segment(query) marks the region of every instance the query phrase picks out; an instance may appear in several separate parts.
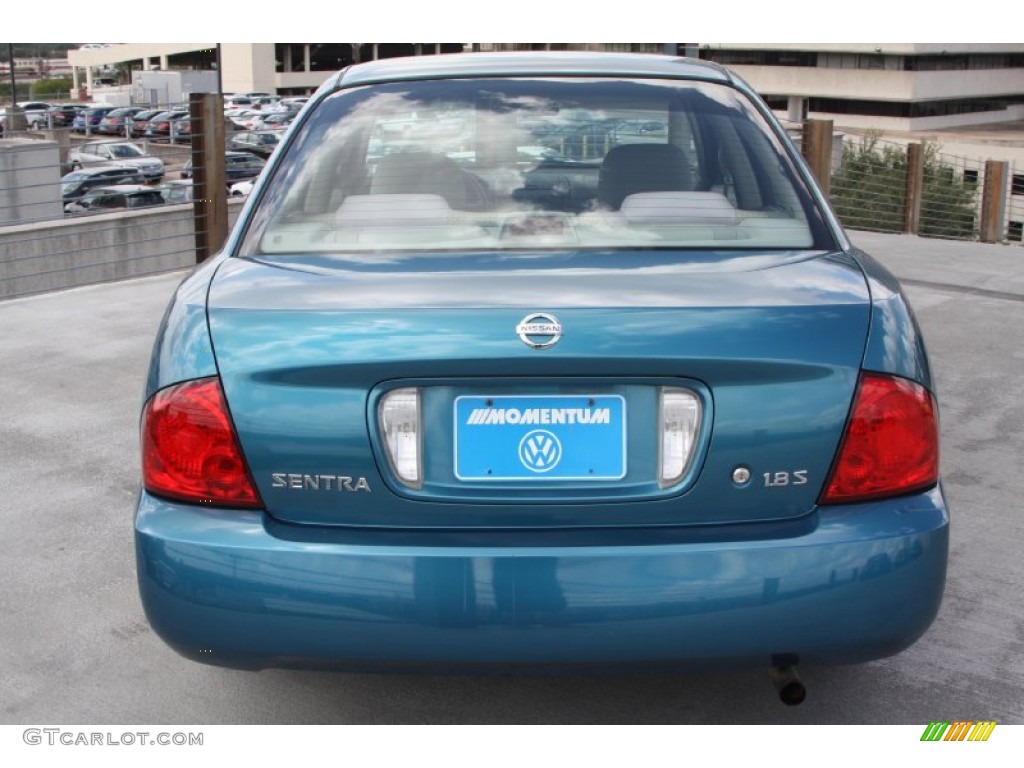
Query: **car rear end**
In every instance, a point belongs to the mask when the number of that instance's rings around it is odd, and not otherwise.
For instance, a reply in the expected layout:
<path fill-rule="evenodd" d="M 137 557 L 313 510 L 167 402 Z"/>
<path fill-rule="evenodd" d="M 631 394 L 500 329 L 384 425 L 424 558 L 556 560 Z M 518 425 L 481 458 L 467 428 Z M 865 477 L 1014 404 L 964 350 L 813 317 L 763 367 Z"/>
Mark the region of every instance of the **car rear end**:
<path fill-rule="evenodd" d="M 143 136 L 155 141 L 159 141 L 170 138 L 173 123 L 178 120 L 187 115 L 188 111 L 166 111 L 155 116 L 149 121 Z"/>
<path fill-rule="evenodd" d="M 156 184 L 162 181 L 165 173 L 165 167 L 163 161 L 159 158 L 148 156 L 131 163 L 132 167 L 139 171 L 146 183 L 152 184 Z"/>
<path fill-rule="evenodd" d="M 111 107 L 100 107 L 90 109 L 85 112 L 85 118 L 83 128 L 87 126 L 91 130 L 98 131 L 103 119 L 114 109 Z"/>
<path fill-rule="evenodd" d="M 258 184 L 223 255 L 200 268 L 179 288 L 156 341 L 142 422 L 144 486 L 135 516 L 139 585 L 150 623 L 175 650 L 198 661 L 240 667 L 516 667 L 856 662 L 897 653 L 923 634 L 939 609 L 946 567 L 948 518 L 938 481 L 937 413 L 927 361 L 912 313 L 891 276 L 847 242 L 781 130 L 750 90 L 716 68 L 652 57 L 555 57 L 430 59 L 357 67 L 324 88 Z"/>
<path fill-rule="evenodd" d="M 57 128 L 70 127 L 73 123 L 75 117 L 78 113 L 77 109 L 70 106 L 58 105 L 50 108 L 49 113 L 49 117 L 52 122 L 53 127 Z"/>
<path fill-rule="evenodd" d="M 109 135 L 126 135 L 126 125 L 130 122 L 133 115 L 140 110 L 133 108 L 119 108 L 111 111 L 101 119 L 97 127 L 97 132 Z"/>
<path fill-rule="evenodd" d="M 131 134 L 133 138 L 143 136 L 148 126 L 150 120 L 154 117 L 160 114 L 160 110 L 145 110 L 134 115 L 131 120 Z"/>

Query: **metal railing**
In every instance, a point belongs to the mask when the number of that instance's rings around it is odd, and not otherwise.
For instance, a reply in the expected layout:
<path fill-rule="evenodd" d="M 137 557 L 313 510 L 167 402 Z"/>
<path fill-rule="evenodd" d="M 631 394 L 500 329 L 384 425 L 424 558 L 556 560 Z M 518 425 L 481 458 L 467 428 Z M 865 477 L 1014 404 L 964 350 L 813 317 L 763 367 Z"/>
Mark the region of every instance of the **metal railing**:
<path fill-rule="evenodd" d="M 1008 242 L 1016 244 L 1024 244 L 1024 162 L 1011 164 L 1010 173 L 1009 193 L 1007 203 L 1006 230 L 1005 238 Z"/>
<path fill-rule="evenodd" d="M 985 167 L 979 162 L 941 152 L 937 144 L 927 142 L 922 145 L 920 162 L 921 178 L 918 193 L 908 182 L 909 162 L 907 144 L 884 139 L 877 134 L 850 136 L 844 140 L 840 164 L 831 175 L 831 201 L 844 227 L 883 232 L 907 232 L 908 205 L 917 205 L 917 233 L 922 236 L 970 240 L 977 239 L 981 199 L 979 191 Z"/>

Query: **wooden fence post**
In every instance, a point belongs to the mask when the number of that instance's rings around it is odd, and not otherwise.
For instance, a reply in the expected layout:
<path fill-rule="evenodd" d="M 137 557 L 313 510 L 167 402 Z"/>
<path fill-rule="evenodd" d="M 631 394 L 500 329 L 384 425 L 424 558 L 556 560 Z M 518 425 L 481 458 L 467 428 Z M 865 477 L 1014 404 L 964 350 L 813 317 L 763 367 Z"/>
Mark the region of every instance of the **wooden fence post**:
<path fill-rule="evenodd" d="M 981 212 L 980 241 L 992 243 L 999 242 L 1004 238 L 1004 224 L 1006 205 L 1006 191 L 1008 171 L 1008 163 L 1004 161 L 994 161 L 988 160 L 985 164 Z"/>
<path fill-rule="evenodd" d="M 802 144 L 801 151 L 825 196 L 830 196 L 833 121 L 829 120 L 819 120 L 814 119 L 803 122 Z"/>
<path fill-rule="evenodd" d="M 903 233 L 917 235 L 920 229 L 922 200 L 924 185 L 924 158 L 923 145 L 919 143 L 910 143 L 907 147 L 907 163 L 904 208 L 904 220 Z"/>
<path fill-rule="evenodd" d="M 222 94 L 204 94 L 190 95 L 190 108 L 192 137 L 193 205 L 195 225 L 196 263 L 200 263 L 216 253 L 223 245 L 228 234 L 227 191 L 225 168 L 225 127 Z"/>

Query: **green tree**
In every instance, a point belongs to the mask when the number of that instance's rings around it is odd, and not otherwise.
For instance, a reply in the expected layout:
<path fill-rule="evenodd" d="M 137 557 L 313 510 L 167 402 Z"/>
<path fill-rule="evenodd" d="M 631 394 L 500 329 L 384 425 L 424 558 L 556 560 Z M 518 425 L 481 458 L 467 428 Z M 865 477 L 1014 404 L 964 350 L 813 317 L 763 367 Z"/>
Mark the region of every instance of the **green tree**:
<path fill-rule="evenodd" d="M 50 101 L 64 101 L 68 100 L 70 91 L 72 87 L 72 82 L 71 78 L 46 78 L 37 80 L 33 84 L 32 92 L 35 99 Z"/>

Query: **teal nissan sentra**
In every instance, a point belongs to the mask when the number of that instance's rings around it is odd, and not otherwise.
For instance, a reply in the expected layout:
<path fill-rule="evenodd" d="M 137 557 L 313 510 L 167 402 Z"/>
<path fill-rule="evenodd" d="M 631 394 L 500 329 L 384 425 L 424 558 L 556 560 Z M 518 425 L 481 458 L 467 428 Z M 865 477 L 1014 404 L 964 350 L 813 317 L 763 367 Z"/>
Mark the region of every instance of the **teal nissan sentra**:
<path fill-rule="evenodd" d="M 774 669 L 794 700 L 795 664 L 859 662 L 898 653 L 925 632 L 942 601 L 949 520 L 939 481 L 937 412 L 928 360 L 912 311 L 893 277 L 849 241 L 781 128 L 751 88 L 717 65 L 659 56 L 530 53 L 401 58 L 351 67 L 329 80 L 309 103 L 259 181 L 222 254 L 199 267 L 177 290 L 156 339 L 141 422 L 143 478 L 135 522 L 139 586 L 149 622 L 171 648 L 197 661 L 234 667 L 561 669 L 654 665 L 756 664 Z"/>

